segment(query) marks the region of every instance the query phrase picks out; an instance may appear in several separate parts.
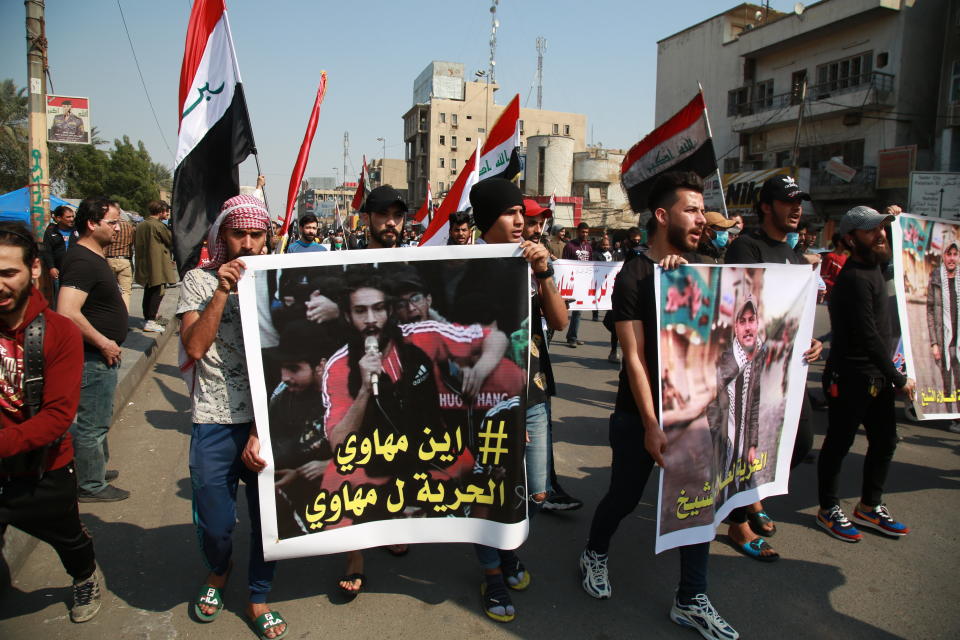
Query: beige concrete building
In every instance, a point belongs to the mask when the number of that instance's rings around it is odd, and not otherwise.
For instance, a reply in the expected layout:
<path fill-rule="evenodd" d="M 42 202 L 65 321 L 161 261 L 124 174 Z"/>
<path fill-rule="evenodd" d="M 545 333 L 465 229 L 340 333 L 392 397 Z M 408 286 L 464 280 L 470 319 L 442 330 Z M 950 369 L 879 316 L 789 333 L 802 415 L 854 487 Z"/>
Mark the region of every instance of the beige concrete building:
<path fill-rule="evenodd" d="M 463 64 L 434 61 L 420 74 L 414 84 L 414 105 L 403 115 L 406 170 L 406 178 L 410 203 L 421 203 L 425 197 L 427 180 L 432 186 L 433 196 L 438 203 L 454 182 L 481 138 L 485 139 L 487 129 L 493 125 L 505 107 L 493 101 L 499 85 L 465 81 Z M 525 153 L 528 137 L 540 135 L 558 135 L 573 139 L 573 151 L 583 151 L 586 147 L 587 119 L 585 115 L 521 107 L 520 126 L 522 145 L 521 153 Z M 503 101 L 507 103 L 512 96 L 498 96 Z"/>
<path fill-rule="evenodd" d="M 768 12 L 758 4 L 742 4 L 658 42 L 656 122 L 661 124 L 694 96 L 698 79 L 702 83 L 721 172 L 731 174 L 797 166 L 810 169 L 810 190 L 815 211 L 823 217 L 836 217 L 854 204 L 882 205 L 906 200 L 906 190 L 900 187 L 911 168 L 929 170 L 935 166 L 934 148 L 942 55 L 949 4 L 946 0 L 823 0 L 789 13 Z M 914 146 L 913 160 L 887 164 L 893 173 L 883 175 L 884 156 L 908 146 Z"/>

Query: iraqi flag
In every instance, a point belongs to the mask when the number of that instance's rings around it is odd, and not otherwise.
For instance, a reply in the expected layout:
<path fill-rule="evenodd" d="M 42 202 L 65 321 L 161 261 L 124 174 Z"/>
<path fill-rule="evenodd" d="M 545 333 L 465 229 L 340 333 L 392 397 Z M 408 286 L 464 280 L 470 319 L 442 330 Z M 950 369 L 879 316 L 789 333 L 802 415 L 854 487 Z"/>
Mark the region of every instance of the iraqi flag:
<path fill-rule="evenodd" d="M 716 172 L 717 166 L 703 94 L 699 92 L 696 97 L 666 122 L 633 146 L 624 158 L 621 168 L 621 181 L 626 192 L 632 209 L 637 212 L 647 209 L 647 197 L 656 176 L 668 171 L 691 171 L 703 178 Z"/>
<path fill-rule="evenodd" d="M 421 223 L 432 213 L 433 209 L 432 194 L 430 184 L 428 180 L 427 184 L 426 197 L 422 206 L 413 217 L 414 222 Z"/>
<path fill-rule="evenodd" d="M 172 220 L 175 258 L 181 273 L 196 265 L 203 240 L 225 200 L 239 194 L 239 165 L 256 149 L 225 7 L 223 0 L 195 0 L 189 21 L 179 87 L 179 133 L 173 185 Z"/>
<path fill-rule="evenodd" d="M 501 114 L 491 129 L 490 134 L 480 150 L 474 152 L 435 213 L 433 219 L 423 235 L 419 246 L 438 245 L 445 245 L 449 237 L 449 229 L 448 220 L 451 213 L 464 210 L 470 206 L 469 198 L 470 188 L 479 181 L 494 177 L 512 180 L 519 174 L 521 168 L 519 154 L 520 140 L 519 117 L 520 113 L 519 96 L 517 93 Z"/>
<path fill-rule="evenodd" d="M 351 203 L 351 209 L 359 212 L 367 194 L 366 182 L 367 174 L 367 168 L 365 158 L 363 155 L 363 159 L 361 173 L 353 199 Z"/>

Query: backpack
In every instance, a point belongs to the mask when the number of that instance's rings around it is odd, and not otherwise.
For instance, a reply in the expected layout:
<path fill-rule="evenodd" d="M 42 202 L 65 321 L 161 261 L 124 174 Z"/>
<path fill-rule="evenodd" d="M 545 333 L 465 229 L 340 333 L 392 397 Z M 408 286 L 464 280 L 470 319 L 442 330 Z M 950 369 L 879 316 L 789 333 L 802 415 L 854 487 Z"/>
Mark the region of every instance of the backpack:
<path fill-rule="evenodd" d="M 43 352 L 43 343 L 45 331 L 45 316 L 41 313 L 29 324 L 25 332 L 24 351 L 23 391 L 24 395 L 24 408 L 28 417 L 32 417 L 38 413 L 42 404 L 44 379 L 43 374 L 44 361 Z M 45 471 L 49 450 L 62 441 L 63 435 L 49 444 L 6 458 L 0 458 L 0 474 L 15 475 L 35 474 L 39 477 Z"/>

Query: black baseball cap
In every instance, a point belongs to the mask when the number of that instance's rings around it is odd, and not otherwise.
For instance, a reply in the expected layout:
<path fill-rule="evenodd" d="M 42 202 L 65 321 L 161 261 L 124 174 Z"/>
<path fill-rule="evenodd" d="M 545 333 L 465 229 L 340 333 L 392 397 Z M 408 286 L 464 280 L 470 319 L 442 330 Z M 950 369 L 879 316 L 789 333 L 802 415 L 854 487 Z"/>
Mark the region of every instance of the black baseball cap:
<path fill-rule="evenodd" d="M 784 175 L 777 175 L 766 180 L 762 186 L 758 198 L 759 202 L 785 201 L 804 200 L 810 201 L 811 199 L 808 193 L 802 191 L 792 176 Z"/>
<path fill-rule="evenodd" d="M 384 185 L 373 189 L 367 196 L 361 209 L 361 212 L 370 213 L 385 213 L 391 205 L 397 205 L 403 213 L 408 213 L 408 207 L 398 190 L 388 185 Z"/>

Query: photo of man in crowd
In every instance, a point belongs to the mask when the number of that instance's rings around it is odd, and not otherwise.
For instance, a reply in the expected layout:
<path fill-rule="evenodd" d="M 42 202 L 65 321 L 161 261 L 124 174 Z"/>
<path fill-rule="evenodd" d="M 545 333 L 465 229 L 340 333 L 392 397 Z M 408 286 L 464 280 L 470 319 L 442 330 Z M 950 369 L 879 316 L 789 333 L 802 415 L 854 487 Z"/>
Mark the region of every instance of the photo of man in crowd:
<path fill-rule="evenodd" d="M 929 351 L 933 359 L 938 365 L 942 383 L 941 388 L 945 397 L 955 398 L 960 385 L 960 361 L 958 344 L 958 319 L 960 315 L 960 280 L 957 276 L 957 266 L 960 259 L 960 249 L 952 229 L 944 232 L 942 244 L 944 248 L 940 264 L 931 270 L 926 293 L 926 318 L 930 341 Z M 946 412 L 956 412 L 960 402 L 944 400 L 941 406 Z"/>

